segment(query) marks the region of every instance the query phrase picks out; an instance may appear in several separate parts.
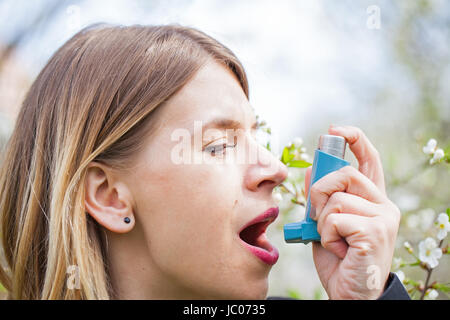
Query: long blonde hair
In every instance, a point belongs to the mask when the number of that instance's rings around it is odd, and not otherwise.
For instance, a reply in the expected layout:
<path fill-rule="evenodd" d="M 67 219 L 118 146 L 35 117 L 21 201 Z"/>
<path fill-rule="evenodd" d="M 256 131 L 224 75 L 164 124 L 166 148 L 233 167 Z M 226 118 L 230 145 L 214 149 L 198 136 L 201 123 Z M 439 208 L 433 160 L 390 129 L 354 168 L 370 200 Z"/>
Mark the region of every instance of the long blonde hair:
<path fill-rule="evenodd" d="M 143 137 L 154 129 L 152 112 L 181 88 L 210 57 L 233 71 L 248 99 L 248 84 L 244 68 L 234 54 L 225 46 L 197 29 L 175 25 L 151 26 L 118 26 L 98 24 L 83 29 L 70 39 L 54 54 L 35 80 L 25 98 L 3 156 L 0 171 L 0 218 L 3 255 L 0 270 L 0 281 L 8 292 L 8 299 L 114 299 L 114 291 L 111 285 L 105 251 L 105 243 L 101 226 L 85 212 L 85 174 L 87 165 L 94 160 L 120 168 L 126 167 L 126 159 L 141 147 Z M 69 266 L 78 266 L 79 289 L 70 289 L 67 284 Z"/>

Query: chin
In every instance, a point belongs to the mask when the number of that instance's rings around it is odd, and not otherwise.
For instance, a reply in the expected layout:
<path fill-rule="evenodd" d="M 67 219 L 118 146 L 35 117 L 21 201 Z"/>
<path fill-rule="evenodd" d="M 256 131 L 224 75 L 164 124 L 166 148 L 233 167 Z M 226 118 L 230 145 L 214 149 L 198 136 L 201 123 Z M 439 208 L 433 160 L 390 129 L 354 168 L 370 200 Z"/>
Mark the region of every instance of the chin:
<path fill-rule="evenodd" d="M 249 282 L 247 286 L 243 288 L 237 288 L 237 290 L 231 293 L 226 299 L 235 300 L 265 300 L 267 296 L 268 288 L 268 282 L 266 278 L 264 281 L 253 282 Z"/>

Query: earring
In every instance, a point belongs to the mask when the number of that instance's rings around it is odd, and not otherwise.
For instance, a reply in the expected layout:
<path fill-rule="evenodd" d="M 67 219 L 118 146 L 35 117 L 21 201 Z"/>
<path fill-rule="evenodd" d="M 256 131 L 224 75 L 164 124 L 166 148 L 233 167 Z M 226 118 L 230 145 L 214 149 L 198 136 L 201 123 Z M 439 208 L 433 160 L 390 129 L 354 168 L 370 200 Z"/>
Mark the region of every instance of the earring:
<path fill-rule="evenodd" d="M 129 222 L 130 224 L 130 220 L 131 221 L 129 217 L 125 217 L 124 220 L 124 222 L 128 224 Z"/>

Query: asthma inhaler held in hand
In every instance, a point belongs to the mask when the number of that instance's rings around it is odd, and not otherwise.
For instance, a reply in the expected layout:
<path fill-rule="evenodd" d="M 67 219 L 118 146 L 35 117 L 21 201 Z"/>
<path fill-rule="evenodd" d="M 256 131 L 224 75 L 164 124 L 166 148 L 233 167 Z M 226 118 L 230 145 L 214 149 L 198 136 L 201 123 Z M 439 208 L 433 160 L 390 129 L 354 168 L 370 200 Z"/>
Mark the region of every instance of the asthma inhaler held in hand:
<path fill-rule="evenodd" d="M 346 141 L 344 137 L 332 135 L 321 135 L 319 139 L 319 143 L 318 147 L 315 151 L 314 160 L 311 175 L 309 190 L 311 190 L 312 185 L 321 178 L 327 174 L 351 164 L 344 160 Z M 302 243 L 306 244 L 312 241 L 320 241 L 321 239 L 319 234 L 317 231 L 317 222 L 311 219 L 310 215 L 313 209 L 315 213 L 315 208 L 311 207 L 310 198 L 310 192 L 308 192 L 307 202 L 305 214 L 305 219 L 301 221 L 284 225 L 284 235 L 286 243 Z"/>

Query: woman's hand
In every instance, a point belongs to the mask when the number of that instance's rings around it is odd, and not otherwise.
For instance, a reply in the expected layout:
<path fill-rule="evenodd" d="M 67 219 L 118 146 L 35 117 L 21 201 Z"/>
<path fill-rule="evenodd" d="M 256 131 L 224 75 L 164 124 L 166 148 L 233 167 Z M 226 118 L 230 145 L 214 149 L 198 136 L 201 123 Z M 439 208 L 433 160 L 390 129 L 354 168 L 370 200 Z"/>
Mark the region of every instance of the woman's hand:
<path fill-rule="evenodd" d="M 378 152 L 360 129 L 352 126 L 330 127 L 329 134 L 337 135 L 345 137 L 359 164 L 358 170 L 351 166 L 344 167 L 323 177 L 312 186 L 310 199 L 311 203 L 316 209 L 316 215 L 313 219 L 318 222 L 317 227 L 321 237 L 321 243 L 313 242 L 313 254 L 315 265 L 322 283 L 330 299 L 377 299 L 382 293 L 389 274 L 401 214 L 398 208 L 386 196 L 383 171 L 381 162 Z M 307 194 L 309 185 L 312 167 L 307 169 L 305 182 Z"/>

